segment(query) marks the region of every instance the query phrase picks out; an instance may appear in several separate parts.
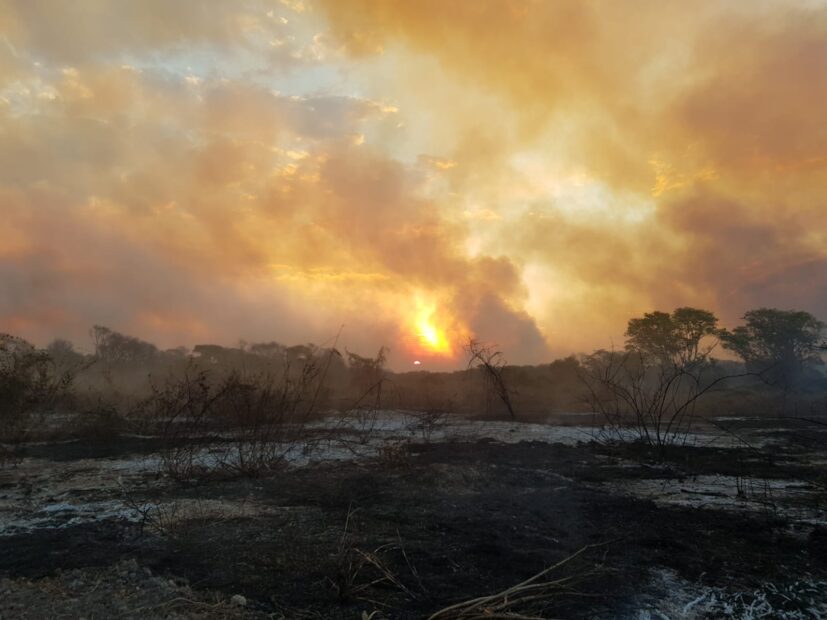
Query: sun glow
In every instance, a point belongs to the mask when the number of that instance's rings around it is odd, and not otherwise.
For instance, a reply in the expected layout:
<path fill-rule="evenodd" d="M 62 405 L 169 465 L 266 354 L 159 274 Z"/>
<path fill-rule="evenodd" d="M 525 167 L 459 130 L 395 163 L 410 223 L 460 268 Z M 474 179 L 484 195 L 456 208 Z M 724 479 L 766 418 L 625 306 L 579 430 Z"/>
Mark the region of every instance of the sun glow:
<path fill-rule="evenodd" d="M 413 327 L 418 347 L 429 354 L 449 357 L 453 355 L 453 347 L 443 328 L 438 325 L 438 320 L 436 316 L 436 305 L 417 298 L 416 305 L 416 314 L 413 323 Z"/>

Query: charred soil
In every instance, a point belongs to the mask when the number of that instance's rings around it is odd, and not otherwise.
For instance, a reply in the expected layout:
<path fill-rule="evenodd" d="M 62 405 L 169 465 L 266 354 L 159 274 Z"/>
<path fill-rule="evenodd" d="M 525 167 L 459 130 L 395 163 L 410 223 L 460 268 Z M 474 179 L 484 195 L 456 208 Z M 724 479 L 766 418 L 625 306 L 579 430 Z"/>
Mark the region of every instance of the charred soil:
<path fill-rule="evenodd" d="M 456 602 L 505 590 L 591 544 L 596 546 L 561 569 L 573 587 L 547 603 L 548 617 L 595 618 L 638 617 L 643 592 L 657 600 L 652 571 L 663 570 L 699 587 L 751 590 L 767 583 L 785 583 L 806 574 L 822 580 L 827 574 L 827 528 L 812 519 L 796 523 L 769 504 L 754 510 L 721 509 L 691 502 L 669 504 L 613 489 L 616 484 L 645 480 L 673 486 L 697 476 L 738 476 L 746 467 L 767 478 L 819 482 L 819 471 L 785 459 L 783 449 L 775 459 L 758 459 L 749 449 L 677 448 L 654 464 L 639 446 L 569 445 L 523 441 L 513 444 L 485 440 L 405 445 L 391 457 L 316 464 L 282 470 L 256 478 L 214 479 L 186 484 L 148 475 L 129 492 L 129 502 L 140 516 L 103 518 L 9 533 L 0 539 L 0 618 L 77 617 L 221 617 L 362 618 L 422 618 Z M 107 458 L 151 451 L 152 441 L 138 440 L 90 450 L 64 444 L 34 448 L 39 459 Z M 4 472 L 0 496 L 20 484 L 11 468 Z"/>

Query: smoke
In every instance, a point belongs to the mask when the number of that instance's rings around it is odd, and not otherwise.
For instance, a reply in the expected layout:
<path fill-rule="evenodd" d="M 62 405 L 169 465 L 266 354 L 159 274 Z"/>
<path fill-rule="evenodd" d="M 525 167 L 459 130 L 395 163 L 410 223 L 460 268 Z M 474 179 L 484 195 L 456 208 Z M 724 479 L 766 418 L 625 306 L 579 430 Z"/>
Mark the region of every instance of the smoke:
<path fill-rule="evenodd" d="M 770 305 L 827 313 L 825 184 L 827 131 L 819 108 L 827 97 L 825 9 L 817 3 L 764 3 L 752 8 L 716 4 L 510 1 L 478 3 L 339 1 L 300 4 L 175 2 L 5 2 L 0 9 L 0 286 L 0 327 L 40 342 L 58 334 L 82 341 L 90 324 L 100 323 L 167 345 L 245 340 L 328 341 L 344 324 L 343 345 L 368 352 L 389 344 L 394 366 L 408 364 L 417 299 L 427 301 L 439 328 L 459 342 L 471 335 L 500 345 L 512 362 L 534 362 L 618 340 L 629 316 L 686 304 L 707 307 L 733 322 L 750 307 Z"/>
<path fill-rule="evenodd" d="M 409 66 L 414 77 L 398 79 L 397 91 L 427 107 L 440 106 L 439 142 L 456 165 L 451 171 L 452 187 L 478 214 L 473 232 L 480 250 L 502 253 L 531 274 L 531 312 L 557 352 L 606 344 L 610 338 L 620 338 L 627 318 L 655 308 L 668 310 L 679 305 L 707 306 L 732 323 L 749 308 L 764 305 L 803 308 L 824 315 L 824 282 L 817 269 L 827 258 L 823 185 L 827 176 L 826 129 L 819 109 L 827 97 L 827 8 L 821 3 L 762 3 L 748 7 L 719 2 L 679 3 L 545 2 L 421 3 L 357 1 L 323 3 L 339 41 L 356 61 L 379 54 Z M 443 88 L 456 96 L 448 102 L 431 94 Z M 427 73 L 431 89 L 421 89 L 418 72 Z M 416 124 L 417 107 L 405 120 Z"/>

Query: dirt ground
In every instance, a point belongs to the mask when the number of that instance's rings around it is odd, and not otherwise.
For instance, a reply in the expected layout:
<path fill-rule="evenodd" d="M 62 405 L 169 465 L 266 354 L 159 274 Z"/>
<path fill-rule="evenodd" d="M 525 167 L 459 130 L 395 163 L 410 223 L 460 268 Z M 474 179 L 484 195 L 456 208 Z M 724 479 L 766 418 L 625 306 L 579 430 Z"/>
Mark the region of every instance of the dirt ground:
<path fill-rule="evenodd" d="M 595 546 L 552 574 L 572 578 L 569 589 L 533 608 L 533 617 L 596 618 L 827 618 L 827 432 L 773 420 L 726 420 L 729 431 L 655 456 L 633 443 L 607 444 L 583 438 L 556 441 L 553 432 L 515 425 L 510 435 L 480 432 L 475 436 L 411 437 L 392 448 L 354 458 L 310 461 L 256 478 L 213 477 L 196 482 L 177 482 L 159 474 L 151 459 L 159 446 L 149 437 L 33 445 L 20 463 L 0 471 L 0 618 L 424 618 L 454 603 L 507 589 L 589 545 Z"/>

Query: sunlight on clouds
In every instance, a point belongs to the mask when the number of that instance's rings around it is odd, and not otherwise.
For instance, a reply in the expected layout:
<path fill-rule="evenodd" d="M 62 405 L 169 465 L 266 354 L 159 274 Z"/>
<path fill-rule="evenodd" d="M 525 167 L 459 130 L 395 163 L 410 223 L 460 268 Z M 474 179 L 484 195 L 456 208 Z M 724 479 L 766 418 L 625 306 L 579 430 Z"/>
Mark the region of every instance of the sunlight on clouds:
<path fill-rule="evenodd" d="M 275 280 L 291 281 L 300 284 L 316 281 L 340 283 L 355 282 L 378 282 L 390 280 L 389 276 L 381 273 L 359 272 L 352 272 L 321 268 L 307 269 L 300 269 L 290 265 L 280 264 L 274 264 L 270 266 L 273 271 Z"/>
<path fill-rule="evenodd" d="M 785 304 L 827 314 L 824 191 L 827 178 L 827 126 L 821 121 L 826 94 L 827 6 L 815 2 L 763 3 L 757 9 L 705 0 L 688 8 L 678 3 L 655 3 L 637 11 L 615 2 L 501 0 L 487 3 L 389 0 L 252 0 L 244 2 L 53 3 L 49 11 L 15 0 L 0 5 L 0 201 L 0 288 L 15 292 L 0 299 L 1 324 L 37 341 L 59 334 L 82 340 L 90 323 L 108 323 L 170 346 L 204 339 L 322 341 L 344 323 L 349 344 L 368 351 L 390 345 L 392 364 L 404 365 L 423 347 L 449 365 L 460 365 L 462 339 L 473 336 L 502 345 L 513 362 L 534 362 L 621 338 L 626 319 L 636 313 L 688 304 L 708 306 L 728 321 L 783 294 Z"/>
<path fill-rule="evenodd" d="M 668 191 L 689 187 L 696 182 L 709 181 L 713 181 L 718 178 L 718 174 L 713 168 L 704 168 L 692 174 L 681 173 L 676 171 L 674 165 L 655 159 L 649 160 L 655 174 L 655 183 L 650 192 L 655 199 Z"/>

